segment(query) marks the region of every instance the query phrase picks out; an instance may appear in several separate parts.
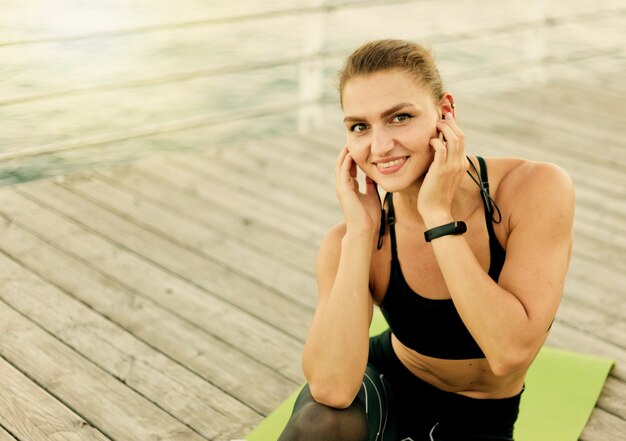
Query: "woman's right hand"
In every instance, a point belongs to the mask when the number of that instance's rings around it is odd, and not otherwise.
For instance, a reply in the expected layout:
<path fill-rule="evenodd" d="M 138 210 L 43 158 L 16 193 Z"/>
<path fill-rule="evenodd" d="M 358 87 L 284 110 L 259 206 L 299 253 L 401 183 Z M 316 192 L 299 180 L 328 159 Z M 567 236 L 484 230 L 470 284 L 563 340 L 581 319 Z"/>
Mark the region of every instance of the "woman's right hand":
<path fill-rule="evenodd" d="M 366 186 L 365 193 L 359 192 L 359 184 L 357 178 L 357 166 L 350 154 L 346 145 L 342 150 L 337 158 L 335 166 L 336 186 L 336 190 L 346 222 L 347 232 L 367 233 L 376 234 L 380 226 L 381 210 L 380 200 L 378 194 L 375 182 L 366 175 Z"/>

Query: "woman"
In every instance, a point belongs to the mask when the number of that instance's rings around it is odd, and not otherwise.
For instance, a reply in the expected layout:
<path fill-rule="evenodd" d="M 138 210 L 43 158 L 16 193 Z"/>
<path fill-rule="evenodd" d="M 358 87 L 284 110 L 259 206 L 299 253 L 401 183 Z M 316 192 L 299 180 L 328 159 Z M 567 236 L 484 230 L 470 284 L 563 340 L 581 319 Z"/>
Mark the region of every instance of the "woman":
<path fill-rule="evenodd" d="M 336 162 L 336 190 L 346 222 L 331 228 L 321 243 L 317 265 L 319 300 L 301 361 L 308 383 L 299 396 L 290 420 L 279 440 L 432 440 L 440 441 L 511 440 L 526 372 L 545 340 L 559 304 L 571 252 L 574 203 L 572 180 L 558 166 L 515 158 L 481 158 L 466 155 L 464 134 L 457 123 L 453 94 L 446 92 L 430 54 L 418 44 L 397 40 L 382 40 L 365 44 L 350 56 L 340 74 L 340 96 L 348 139 Z M 374 304 L 378 304 L 390 325 L 390 330 L 370 339 L 368 335 Z M 357 167 L 367 175 L 365 192 L 358 191 Z M 377 184 L 386 191 L 383 210 L 377 193 Z"/>

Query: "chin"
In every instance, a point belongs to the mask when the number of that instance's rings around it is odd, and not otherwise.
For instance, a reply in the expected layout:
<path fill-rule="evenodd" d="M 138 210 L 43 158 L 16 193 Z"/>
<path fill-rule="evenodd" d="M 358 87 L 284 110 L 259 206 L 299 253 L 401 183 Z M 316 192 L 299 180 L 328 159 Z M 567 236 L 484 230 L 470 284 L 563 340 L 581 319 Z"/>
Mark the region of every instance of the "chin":
<path fill-rule="evenodd" d="M 370 176 L 377 184 L 379 189 L 380 188 L 386 192 L 397 193 L 410 188 L 423 179 L 426 171 L 422 174 L 416 173 L 408 173 L 396 176 L 382 176 L 377 173 L 375 178 Z"/>
<path fill-rule="evenodd" d="M 412 186 L 417 180 L 399 179 L 388 178 L 386 179 L 381 179 L 381 181 L 377 183 L 379 189 L 383 189 L 385 192 L 394 193 L 399 192 L 408 188 Z"/>

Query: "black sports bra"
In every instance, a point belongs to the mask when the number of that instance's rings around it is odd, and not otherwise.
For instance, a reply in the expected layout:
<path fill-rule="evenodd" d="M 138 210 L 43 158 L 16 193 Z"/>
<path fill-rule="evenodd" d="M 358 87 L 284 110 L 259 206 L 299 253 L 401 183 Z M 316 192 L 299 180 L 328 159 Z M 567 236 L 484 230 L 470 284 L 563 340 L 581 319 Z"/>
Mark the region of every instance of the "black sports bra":
<path fill-rule="evenodd" d="M 380 308 L 394 334 L 406 346 L 426 356 L 444 359 L 462 359 L 485 358 L 484 354 L 464 324 L 451 299 L 428 299 L 414 292 L 407 283 L 402 273 L 396 249 L 395 221 L 392 194 L 388 193 L 385 198 L 388 206 L 387 222 L 390 230 L 392 253 L 391 272 L 389 286 Z M 505 259 L 506 253 L 495 235 L 492 218 L 494 209 L 490 199 L 482 195 L 488 233 L 491 259 L 488 274 L 497 283 Z M 488 178 L 484 158 L 478 157 L 482 183 L 488 195 Z"/>

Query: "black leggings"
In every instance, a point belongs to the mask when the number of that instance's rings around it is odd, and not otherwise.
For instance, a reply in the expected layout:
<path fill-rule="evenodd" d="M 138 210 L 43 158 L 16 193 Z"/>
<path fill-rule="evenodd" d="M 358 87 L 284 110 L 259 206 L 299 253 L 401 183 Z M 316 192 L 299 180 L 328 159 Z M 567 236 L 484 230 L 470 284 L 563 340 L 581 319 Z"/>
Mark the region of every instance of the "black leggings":
<path fill-rule="evenodd" d="M 416 377 L 398 359 L 391 345 L 391 330 L 370 339 L 368 364 L 360 391 L 351 406 L 346 409 L 335 409 L 315 402 L 307 385 L 297 398 L 291 418 L 279 441 L 306 441 L 311 440 L 340 441 L 513 441 L 513 425 L 517 418 L 521 393 L 510 398 L 498 399 L 476 399 L 438 389 Z"/>

